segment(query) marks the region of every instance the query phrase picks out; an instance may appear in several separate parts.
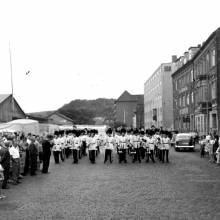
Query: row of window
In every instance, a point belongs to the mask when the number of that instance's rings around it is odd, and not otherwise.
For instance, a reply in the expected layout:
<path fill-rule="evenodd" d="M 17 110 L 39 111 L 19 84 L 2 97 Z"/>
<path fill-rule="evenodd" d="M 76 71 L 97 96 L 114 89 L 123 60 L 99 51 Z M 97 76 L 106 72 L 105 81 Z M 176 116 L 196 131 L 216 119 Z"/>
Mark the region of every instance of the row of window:
<path fill-rule="evenodd" d="M 199 75 L 204 75 L 208 73 L 208 71 L 216 65 L 216 51 L 217 50 L 213 49 L 211 51 L 206 53 L 203 58 L 201 58 L 199 62 L 194 64 L 194 72 L 193 69 L 190 70 L 181 77 L 175 81 L 175 85 L 174 85 L 176 90 L 180 90 L 186 86 L 191 82 L 193 82 L 194 78 Z"/>
<path fill-rule="evenodd" d="M 210 88 L 208 87 L 209 85 L 207 84 L 204 85 L 198 88 L 195 92 L 195 102 L 196 104 L 200 102 L 206 102 L 211 98 L 211 100 L 216 99 L 217 95 L 217 81 L 212 81 L 210 84 Z M 210 96 L 211 94 L 211 97 Z"/>
<path fill-rule="evenodd" d="M 175 103 L 176 107 L 180 107 L 180 108 L 184 107 L 189 106 L 189 105 L 194 103 L 194 96 L 193 92 L 186 94 L 178 98 L 178 100 L 175 100 Z"/>
<path fill-rule="evenodd" d="M 198 62 L 199 63 L 195 63 L 194 68 L 195 72 L 195 76 L 200 75 L 207 74 L 207 73 L 210 69 L 216 65 L 216 51 L 217 50 L 213 49 L 212 50 L 207 52 L 206 55 L 203 56 Z"/>

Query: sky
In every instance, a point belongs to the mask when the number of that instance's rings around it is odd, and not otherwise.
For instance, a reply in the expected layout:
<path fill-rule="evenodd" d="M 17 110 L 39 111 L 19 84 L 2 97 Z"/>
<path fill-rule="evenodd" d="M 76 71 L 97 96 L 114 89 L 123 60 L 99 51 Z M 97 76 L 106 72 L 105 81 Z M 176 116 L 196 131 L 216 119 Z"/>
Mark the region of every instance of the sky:
<path fill-rule="evenodd" d="M 11 75 L 9 49 L 9 41 L 11 50 L 14 96 L 22 108 L 26 113 L 39 111 L 56 110 L 72 100 L 77 99 L 118 98 L 125 89 L 132 94 L 143 94 L 145 82 L 162 63 L 171 62 L 171 55 L 181 56 L 191 46 L 196 46 L 206 40 L 212 32 L 220 26 L 219 0 L 186 0 L 182 1 L 176 0 L 87 0 L 40 0 L 36 1 L 32 0 L 6 1 L 0 0 L 0 94 L 11 94 Z M 31 72 L 26 75 L 27 70 Z"/>

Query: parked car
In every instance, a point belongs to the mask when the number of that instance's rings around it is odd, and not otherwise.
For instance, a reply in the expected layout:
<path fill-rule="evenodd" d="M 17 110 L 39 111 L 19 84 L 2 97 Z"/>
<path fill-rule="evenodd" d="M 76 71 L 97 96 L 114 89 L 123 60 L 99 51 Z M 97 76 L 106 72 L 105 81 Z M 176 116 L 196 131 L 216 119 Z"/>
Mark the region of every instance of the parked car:
<path fill-rule="evenodd" d="M 190 133 L 180 133 L 176 135 L 175 140 L 175 146 L 174 146 L 176 151 L 179 151 L 181 149 L 186 150 L 186 149 L 194 151 L 195 147 L 195 141 L 193 135 Z"/>

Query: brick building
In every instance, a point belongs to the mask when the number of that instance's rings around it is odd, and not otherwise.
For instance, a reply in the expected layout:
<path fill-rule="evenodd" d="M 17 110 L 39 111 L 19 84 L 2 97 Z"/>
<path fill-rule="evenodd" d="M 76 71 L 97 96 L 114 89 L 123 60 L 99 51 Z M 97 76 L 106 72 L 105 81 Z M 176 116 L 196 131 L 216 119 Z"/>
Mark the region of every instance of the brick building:
<path fill-rule="evenodd" d="M 129 127 L 140 128 L 142 128 L 144 125 L 144 96 L 142 95 L 132 95 L 129 93 L 130 92 L 124 91 L 120 97 L 115 101 L 115 122 L 118 123 L 122 123 Z"/>
<path fill-rule="evenodd" d="M 181 66 L 179 59 L 176 63 L 176 71 L 172 74 L 173 82 L 173 93 L 174 123 L 174 128 L 177 130 L 187 132 L 192 131 L 196 131 L 201 135 L 211 132 L 219 132 L 220 117 L 219 113 L 220 103 L 220 92 L 218 88 L 220 81 L 220 27 L 215 32 L 213 32 L 205 42 L 201 46 L 189 48 L 189 51 L 184 54 L 183 59 L 184 61 Z"/>

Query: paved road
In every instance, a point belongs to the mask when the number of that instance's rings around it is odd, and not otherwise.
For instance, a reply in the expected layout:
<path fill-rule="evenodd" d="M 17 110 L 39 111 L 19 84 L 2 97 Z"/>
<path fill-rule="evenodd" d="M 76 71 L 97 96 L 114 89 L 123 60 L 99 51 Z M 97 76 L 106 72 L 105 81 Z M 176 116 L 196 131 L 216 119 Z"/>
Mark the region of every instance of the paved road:
<path fill-rule="evenodd" d="M 103 164 L 103 155 L 99 155 L 97 163 L 93 165 L 89 164 L 88 158 L 83 158 L 78 165 L 74 165 L 70 159 L 59 165 L 54 165 L 53 160 L 51 162 L 50 174 L 46 175 L 40 174 L 35 177 L 26 177 L 22 183 L 4 192 L 8 198 L 0 202 L 0 220 L 13 219 L 54 219 L 58 220 L 63 219 L 153 219 L 171 219 L 175 220 L 182 219 L 214 220 L 220 219 L 220 167 L 209 163 L 207 158 L 201 159 L 198 152 L 176 152 L 172 151 L 170 157 L 171 163 L 167 164 L 158 163 L 154 164 L 138 163 L 118 164 L 116 160 L 116 156 L 113 164 Z"/>

